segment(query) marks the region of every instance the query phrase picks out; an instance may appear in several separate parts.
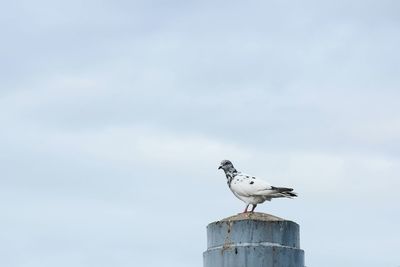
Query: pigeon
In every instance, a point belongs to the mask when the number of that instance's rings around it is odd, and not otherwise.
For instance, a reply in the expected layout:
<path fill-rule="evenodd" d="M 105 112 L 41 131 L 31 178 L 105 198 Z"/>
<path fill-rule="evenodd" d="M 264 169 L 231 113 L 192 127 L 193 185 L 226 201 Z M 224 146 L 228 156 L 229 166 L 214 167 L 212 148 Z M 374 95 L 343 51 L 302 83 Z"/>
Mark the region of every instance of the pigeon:
<path fill-rule="evenodd" d="M 280 197 L 290 198 L 297 197 L 297 193 L 293 192 L 293 188 L 280 187 L 276 187 L 271 185 L 265 181 L 253 176 L 245 174 L 236 170 L 231 161 L 227 160 L 223 160 L 220 165 L 218 169 L 224 170 L 227 179 L 227 183 L 230 189 L 235 196 L 247 204 L 244 211 L 244 213 L 250 212 L 248 210 L 250 203 L 252 206 L 251 212 L 253 212 L 257 205 L 266 201 L 271 201 L 272 198 L 282 198 Z"/>

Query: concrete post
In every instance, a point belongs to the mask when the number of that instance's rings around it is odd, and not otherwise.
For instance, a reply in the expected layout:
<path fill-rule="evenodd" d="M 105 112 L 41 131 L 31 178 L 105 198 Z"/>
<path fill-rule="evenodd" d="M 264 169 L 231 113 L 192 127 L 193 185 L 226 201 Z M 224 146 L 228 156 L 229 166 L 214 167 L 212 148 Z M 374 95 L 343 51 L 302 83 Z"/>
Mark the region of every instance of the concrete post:
<path fill-rule="evenodd" d="M 203 257 L 204 267 L 304 267 L 304 251 L 300 249 L 299 225 L 291 221 L 288 221 L 272 215 L 261 213 L 249 213 L 247 214 L 239 214 L 216 222 L 210 223 L 207 227 L 207 251 L 204 252 Z"/>

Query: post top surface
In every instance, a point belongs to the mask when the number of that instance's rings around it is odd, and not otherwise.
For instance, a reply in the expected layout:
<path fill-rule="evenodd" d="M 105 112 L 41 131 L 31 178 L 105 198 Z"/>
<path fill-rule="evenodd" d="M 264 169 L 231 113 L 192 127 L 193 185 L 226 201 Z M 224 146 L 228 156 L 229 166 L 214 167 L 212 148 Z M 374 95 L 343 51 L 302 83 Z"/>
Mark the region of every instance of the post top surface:
<path fill-rule="evenodd" d="M 233 221 L 248 220 L 267 221 L 284 221 L 285 219 L 269 214 L 257 212 L 251 212 L 249 213 L 240 213 L 236 215 L 225 218 L 219 221 L 222 221 L 220 222 L 229 221 Z"/>
<path fill-rule="evenodd" d="M 281 245 L 296 248 L 300 248 L 299 231 L 299 225 L 294 222 L 269 214 L 256 212 L 250 213 L 239 214 L 208 224 L 207 229 L 207 247 L 210 248 L 222 247 L 230 244 L 235 246 L 239 244 L 251 244 L 268 243 Z"/>

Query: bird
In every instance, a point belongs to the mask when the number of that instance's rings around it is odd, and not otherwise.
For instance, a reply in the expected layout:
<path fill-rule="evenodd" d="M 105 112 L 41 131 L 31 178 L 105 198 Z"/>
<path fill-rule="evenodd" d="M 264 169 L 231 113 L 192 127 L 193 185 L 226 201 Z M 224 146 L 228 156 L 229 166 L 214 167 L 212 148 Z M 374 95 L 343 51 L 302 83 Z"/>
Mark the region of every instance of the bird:
<path fill-rule="evenodd" d="M 297 197 L 297 193 L 293 192 L 293 188 L 280 187 L 272 186 L 267 182 L 261 179 L 251 175 L 245 174 L 236 170 L 231 161 L 223 159 L 218 169 L 222 169 L 225 173 L 228 185 L 230 189 L 235 196 L 247 204 L 243 213 L 249 213 L 248 209 L 251 204 L 252 208 L 250 212 L 254 212 L 257 205 L 262 203 L 266 201 L 270 201 L 274 198 L 290 198 Z"/>

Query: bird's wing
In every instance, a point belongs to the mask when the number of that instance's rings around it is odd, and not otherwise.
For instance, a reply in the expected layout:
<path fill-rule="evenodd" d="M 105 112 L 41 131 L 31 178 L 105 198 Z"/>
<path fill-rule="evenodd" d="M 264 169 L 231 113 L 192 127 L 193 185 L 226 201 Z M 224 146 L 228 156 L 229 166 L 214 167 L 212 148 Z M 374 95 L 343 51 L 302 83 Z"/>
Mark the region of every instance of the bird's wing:
<path fill-rule="evenodd" d="M 265 181 L 253 176 L 241 173 L 234 177 L 231 183 L 231 189 L 237 194 L 241 196 L 244 196 L 267 195 L 272 193 L 275 192 L 270 184 Z"/>

